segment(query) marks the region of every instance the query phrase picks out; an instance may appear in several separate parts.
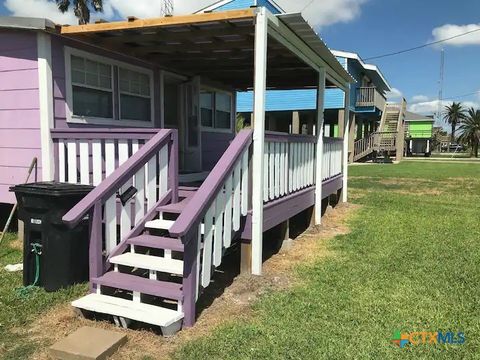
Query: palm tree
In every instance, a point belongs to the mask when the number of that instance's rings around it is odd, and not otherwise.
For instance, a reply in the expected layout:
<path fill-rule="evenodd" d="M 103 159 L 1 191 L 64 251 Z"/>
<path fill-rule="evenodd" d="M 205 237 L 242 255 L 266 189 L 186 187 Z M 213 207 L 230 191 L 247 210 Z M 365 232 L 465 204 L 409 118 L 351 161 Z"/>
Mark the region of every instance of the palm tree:
<path fill-rule="evenodd" d="M 456 103 L 457 102 L 453 102 L 450 106 L 445 106 L 445 114 L 443 118 L 445 122 L 451 125 L 451 139 L 452 143 L 455 142 L 455 133 L 457 125 L 461 122 L 465 115 L 465 110 L 460 102 Z"/>
<path fill-rule="evenodd" d="M 478 157 L 479 146 L 480 142 L 480 110 L 475 110 L 474 108 L 470 108 L 467 114 L 462 121 L 458 129 L 460 133 L 459 140 L 460 141 L 469 145 L 471 149 L 471 156 Z"/>
<path fill-rule="evenodd" d="M 89 23 L 90 19 L 90 10 L 91 8 L 96 11 L 99 12 L 103 11 L 103 0 L 55 0 L 60 11 L 64 13 L 68 11 L 73 2 L 74 13 L 77 18 L 80 25 Z"/>

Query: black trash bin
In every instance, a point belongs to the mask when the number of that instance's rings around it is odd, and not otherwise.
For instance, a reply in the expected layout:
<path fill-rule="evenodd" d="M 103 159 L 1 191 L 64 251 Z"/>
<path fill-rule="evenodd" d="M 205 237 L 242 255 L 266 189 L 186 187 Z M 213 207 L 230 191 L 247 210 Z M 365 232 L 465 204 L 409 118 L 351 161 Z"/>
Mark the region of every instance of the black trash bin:
<path fill-rule="evenodd" d="M 11 187 L 9 191 L 14 191 L 18 202 L 18 218 L 24 222 L 25 231 L 24 246 L 24 260 L 23 281 L 25 286 L 34 284 L 43 288 L 47 291 L 55 291 L 73 284 L 88 281 L 88 265 L 89 229 L 88 217 L 81 221 L 77 227 L 70 229 L 62 222 L 62 217 L 94 188 L 90 186 L 53 182 L 40 182 Z M 37 275 L 39 280 L 34 283 Z"/>

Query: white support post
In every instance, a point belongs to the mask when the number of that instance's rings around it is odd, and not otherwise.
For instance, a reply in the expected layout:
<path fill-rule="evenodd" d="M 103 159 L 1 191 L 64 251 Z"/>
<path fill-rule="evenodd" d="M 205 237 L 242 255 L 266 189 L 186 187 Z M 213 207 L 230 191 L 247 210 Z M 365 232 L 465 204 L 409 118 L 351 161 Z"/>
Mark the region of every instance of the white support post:
<path fill-rule="evenodd" d="M 51 137 L 50 131 L 54 126 L 53 93 L 52 59 L 51 42 L 51 35 L 38 31 L 37 38 L 38 67 L 39 83 L 39 95 L 40 117 L 41 158 L 42 176 L 42 181 L 50 181 L 54 179 L 53 144 Z"/>
<path fill-rule="evenodd" d="M 315 195 L 315 225 L 321 225 L 322 209 L 322 192 L 323 176 L 322 171 L 323 149 L 323 134 L 324 112 L 325 75 L 325 69 L 321 69 L 318 74 L 319 76 L 317 96 L 317 116 L 316 127 L 317 131 L 316 136 L 317 136 L 316 149 L 316 161 L 315 184 L 316 188 Z"/>
<path fill-rule="evenodd" d="M 345 97 L 344 125 L 343 144 L 343 179 L 342 198 L 342 202 L 347 202 L 348 198 L 348 157 L 349 133 L 350 107 L 350 84 L 346 84 Z"/>
<path fill-rule="evenodd" d="M 263 174 L 264 170 L 265 114 L 266 88 L 267 54 L 267 48 L 268 20 L 266 16 L 265 8 L 261 7 L 256 17 L 255 36 L 254 83 L 254 119 L 253 148 L 253 174 Z M 262 275 L 262 257 L 263 235 L 263 176 L 253 176 L 252 192 L 252 274 L 257 275 Z"/>

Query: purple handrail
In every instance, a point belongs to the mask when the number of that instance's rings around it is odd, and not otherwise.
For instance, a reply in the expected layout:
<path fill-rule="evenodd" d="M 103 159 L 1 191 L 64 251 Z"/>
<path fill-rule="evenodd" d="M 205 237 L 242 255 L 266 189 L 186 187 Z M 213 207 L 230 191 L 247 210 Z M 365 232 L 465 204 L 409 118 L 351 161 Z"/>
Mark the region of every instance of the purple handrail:
<path fill-rule="evenodd" d="M 51 129 L 51 135 L 53 140 L 66 139 L 109 139 L 132 140 L 149 140 L 162 129 L 148 128 L 87 128 L 89 129 L 81 128 L 69 128 L 67 129 Z"/>
<path fill-rule="evenodd" d="M 313 135 L 299 134 L 290 134 L 278 132 L 275 132 L 267 131 L 265 136 L 265 140 L 268 142 L 288 142 L 315 143 L 317 138 Z"/>
<path fill-rule="evenodd" d="M 150 158 L 158 152 L 168 141 L 176 141 L 177 137 L 176 130 L 166 129 L 160 129 L 157 134 L 124 163 L 119 167 L 86 196 L 63 217 L 63 221 L 70 227 L 76 226 L 91 209 L 95 204 L 99 202 L 103 203 L 109 198 L 144 166 Z M 177 185 L 171 182 L 171 188 Z M 174 194 L 178 191 L 176 189 L 172 189 Z"/>
<path fill-rule="evenodd" d="M 214 168 L 190 201 L 172 226 L 169 231 L 171 236 L 179 237 L 183 237 L 189 232 L 193 225 L 200 222 L 217 194 L 225 183 L 226 179 L 245 150 L 252 142 L 252 130 L 247 129 L 239 132 Z"/>

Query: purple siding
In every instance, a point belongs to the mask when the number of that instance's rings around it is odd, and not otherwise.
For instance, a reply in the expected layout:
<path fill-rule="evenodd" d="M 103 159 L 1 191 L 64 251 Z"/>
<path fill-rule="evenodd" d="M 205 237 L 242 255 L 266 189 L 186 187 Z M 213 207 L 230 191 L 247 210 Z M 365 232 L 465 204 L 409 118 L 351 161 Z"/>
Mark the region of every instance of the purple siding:
<path fill-rule="evenodd" d="M 216 132 L 202 131 L 202 167 L 204 171 L 209 171 L 213 169 L 213 168 L 226 150 L 234 137 L 233 133 Z"/>
<path fill-rule="evenodd" d="M 23 182 L 27 174 L 28 168 L 34 156 L 38 157 L 40 162 L 40 124 L 38 82 L 37 47 L 37 37 L 35 32 L 26 32 L 6 30 L 0 32 L 0 203 L 14 203 L 14 195 L 8 192 L 9 186 Z"/>
<path fill-rule="evenodd" d="M 52 68 L 54 88 L 54 106 L 55 128 L 61 129 L 73 127 L 79 127 L 83 126 L 90 127 L 99 127 L 99 125 L 86 125 L 71 123 L 67 123 L 66 112 L 66 94 L 65 71 L 65 54 L 64 50 L 66 46 L 94 54 L 141 67 L 154 71 L 154 93 L 152 98 L 155 103 L 154 114 L 154 124 L 152 127 L 161 128 L 159 101 L 154 101 L 160 98 L 160 93 L 159 74 L 158 70 L 145 65 L 145 64 L 130 58 L 91 46 L 80 44 L 68 39 L 57 37 L 52 37 Z M 126 127 L 120 120 L 117 127 Z"/>

